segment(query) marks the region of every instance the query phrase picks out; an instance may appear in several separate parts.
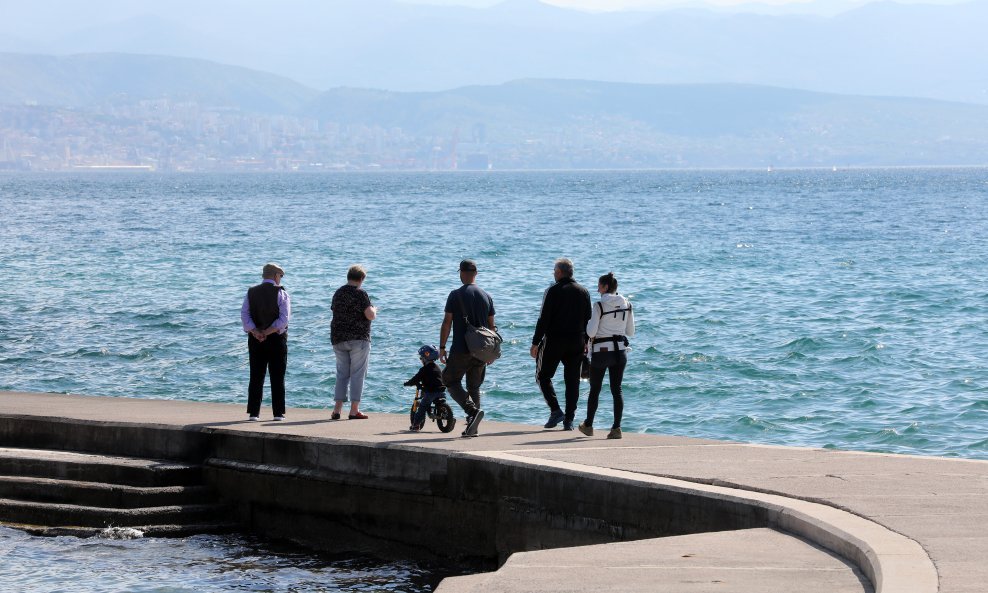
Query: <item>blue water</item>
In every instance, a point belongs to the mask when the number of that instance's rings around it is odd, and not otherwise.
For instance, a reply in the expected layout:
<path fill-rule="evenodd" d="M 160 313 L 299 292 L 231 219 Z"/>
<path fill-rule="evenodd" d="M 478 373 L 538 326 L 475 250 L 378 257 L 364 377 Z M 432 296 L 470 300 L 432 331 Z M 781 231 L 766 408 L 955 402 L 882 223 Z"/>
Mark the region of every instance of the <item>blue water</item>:
<path fill-rule="evenodd" d="M 293 302 L 288 385 L 290 406 L 331 406 L 335 367 L 329 338 L 330 298 L 351 263 L 363 262 L 370 272 L 365 287 L 381 310 L 373 328 L 372 365 L 363 407 L 369 412 L 405 413 L 412 393 L 400 384 L 417 370 L 416 347 L 437 341 L 445 295 L 458 285 L 456 267 L 462 256 L 477 259 L 480 284 L 493 295 L 506 345 L 504 357 L 489 369 L 484 398 L 488 418 L 541 425 L 548 411 L 536 387 L 528 345 L 556 256 L 574 259 L 577 279 L 592 287 L 598 275 L 613 269 L 636 308 L 638 327 L 625 384 L 625 430 L 780 444 L 988 459 L 988 169 L 598 172 L 237 175 L 11 174 L 0 176 L 0 259 L 6 276 L 0 310 L 0 389 L 244 403 L 248 360 L 238 315 L 243 296 L 267 260 L 282 263 Z M 596 423 L 606 426 L 611 416 L 606 394 Z"/>
<path fill-rule="evenodd" d="M 0 527 L 0 575 L 5 591 L 20 592 L 70 593 L 97 591 L 101 593 L 214 593 L 224 591 L 250 591 L 260 593 L 426 593 L 449 571 L 437 567 L 406 562 L 385 562 L 371 558 L 322 556 L 290 545 L 242 535 L 203 535 L 180 539 L 145 538 L 128 540 L 66 537 L 34 537 L 12 529 Z"/>

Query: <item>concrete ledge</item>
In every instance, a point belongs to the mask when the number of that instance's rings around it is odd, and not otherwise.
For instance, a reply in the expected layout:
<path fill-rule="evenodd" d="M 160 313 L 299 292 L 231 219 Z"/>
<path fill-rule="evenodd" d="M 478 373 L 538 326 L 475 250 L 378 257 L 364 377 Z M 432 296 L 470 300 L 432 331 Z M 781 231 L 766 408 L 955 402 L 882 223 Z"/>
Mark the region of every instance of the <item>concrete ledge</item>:
<path fill-rule="evenodd" d="M 914 538 L 873 521 L 870 517 L 927 516 L 926 498 L 913 500 L 902 495 L 917 490 L 916 475 L 950 466 L 925 483 L 965 484 L 965 497 L 988 491 L 988 464 L 950 465 L 950 460 L 926 460 L 753 446 L 663 436 L 629 435 L 621 442 L 607 442 L 529 426 L 485 422 L 482 439 L 459 439 L 440 434 L 408 434 L 406 415 L 376 415 L 369 421 L 332 423 L 324 410 L 289 410 L 289 422 L 242 423 L 242 406 L 183 402 L 0 392 L 0 446 L 37 447 L 203 462 L 206 481 L 232 504 L 246 527 L 322 548 L 419 555 L 425 554 L 502 564 L 513 552 L 769 527 L 790 533 L 844 558 L 866 575 L 878 593 L 936 593 L 940 584 L 938 571 L 926 549 Z M 843 475 L 877 476 L 865 499 L 871 512 L 856 511 L 845 495 L 827 494 L 854 482 Z M 955 592 L 982 591 L 984 580 L 965 578 L 958 568 L 950 573 Z M 813 502 L 796 487 L 791 495 L 780 491 L 806 466 L 814 468 L 798 481 L 811 487 Z M 494 586 L 497 572 L 470 581 Z"/>
<path fill-rule="evenodd" d="M 726 502 L 747 505 L 762 510 L 769 526 L 797 535 L 849 560 L 864 572 L 874 586 L 876 593 L 936 593 L 939 589 L 938 573 L 929 556 L 917 542 L 873 522 L 845 511 L 820 504 L 774 495 L 690 482 L 577 464 L 542 460 L 538 462 L 506 452 L 483 452 L 470 455 L 544 470 L 548 468 L 613 483 L 617 488 L 620 484 L 635 483 L 648 484 L 670 492 L 676 492 L 707 501 L 712 505 L 720 505 Z"/>
<path fill-rule="evenodd" d="M 435 593 L 596 593 L 615 589 L 615 583 L 620 583 L 620 593 L 718 593 L 748 591 L 773 593 L 872 593 L 872 589 L 864 576 L 857 571 L 849 571 L 845 563 L 813 545 L 783 533 L 764 528 L 738 531 L 710 533 L 570 548 L 515 553 L 497 572 L 444 579 Z"/>

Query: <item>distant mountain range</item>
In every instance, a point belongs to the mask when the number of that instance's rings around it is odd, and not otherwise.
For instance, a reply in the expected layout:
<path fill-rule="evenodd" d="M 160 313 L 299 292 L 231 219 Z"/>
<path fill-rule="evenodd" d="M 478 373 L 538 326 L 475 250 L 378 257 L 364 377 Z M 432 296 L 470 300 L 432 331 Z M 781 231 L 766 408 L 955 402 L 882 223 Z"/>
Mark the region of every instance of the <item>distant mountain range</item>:
<path fill-rule="evenodd" d="M 882 98 L 830 94 L 748 85 L 648 85 L 569 80 L 521 80 L 495 86 L 475 86 L 434 93 L 403 93 L 339 88 L 321 94 L 303 110 L 305 114 L 326 121 L 399 128 L 418 135 L 448 135 L 451 130 L 470 131 L 481 125 L 485 142 L 516 147 L 526 141 L 555 142 L 567 137 L 570 148 L 608 145 L 613 152 L 624 155 L 634 154 L 634 164 L 653 166 L 750 166 L 763 163 L 796 166 L 919 164 L 988 164 L 988 106 L 908 98 Z M 594 167 L 599 154 L 583 159 L 577 149 L 551 167 Z"/>
<path fill-rule="evenodd" d="M 0 54 L 0 104 L 36 103 L 43 105 L 73 107 L 91 107 L 108 103 L 150 99 L 169 98 L 176 101 L 193 99 L 211 106 L 227 106 L 254 112 L 269 113 L 296 113 L 317 96 L 318 92 L 285 78 L 244 68 L 224 65 L 197 59 L 116 54 L 95 54 L 60 57 L 41 55 Z"/>
<path fill-rule="evenodd" d="M 922 99 L 842 95 L 739 84 L 653 85 L 572 80 L 527 79 L 492 86 L 470 86 L 438 92 L 402 92 L 338 87 L 322 93 L 288 79 L 261 72 L 192 59 L 111 54 L 62 57 L 0 54 L 0 106 L 34 105 L 72 109 L 91 116 L 95 134 L 105 120 L 107 130 L 131 128 L 119 141 L 106 132 L 110 144 L 133 137 L 134 109 L 121 121 L 122 106 L 163 99 L 171 103 L 194 102 L 197 112 L 220 111 L 257 115 L 239 127 L 262 131 L 272 127 L 255 117 L 287 117 L 317 122 L 321 140 L 329 130 L 359 130 L 340 134 L 350 139 L 365 134 L 348 159 L 358 152 L 367 163 L 386 160 L 372 150 L 396 152 L 387 158 L 417 166 L 445 157 L 458 140 L 462 150 L 482 152 L 499 165 L 553 167 L 778 166 L 988 164 L 988 106 Z M 168 132 L 154 131 L 155 142 L 185 142 L 197 146 L 209 143 L 191 136 L 201 124 L 184 131 L 163 124 Z M 276 149 L 271 139 L 243 145 L 255 153 Z M 368 149 L 386 135 L 397 148 Z M 310 151 L 305 158 L 332 160 Z M 301 144 L 291 139 L 281 139 L 283 145 Z M 217 146 L 231 146 L 230 140 L 216 141 Z M 38 127 L 37 116 L 31 116 L 31 126 Z M 0 117 L 0 138 L 6 133 Z"/>
<path fill-rule="evenodd" d="M 173 0 L 157 3 L 105 0 L 95 3 L 71 3 L 60 0 L 34 0 L 30 2 L 5 2 L 0 23 L 0 51 L 61 55 L 109 52 L 185 56 L 273 72 L 321 90 L 344 86 L 426 92 L 472 85 L 490 85 L 526 78 L 581 79 L 656 84 L 732 83 L 766 85 L 846 94 L 912 96 L 988 104 L 988 34 L 988 0 L 952 5 L 929 5 L 876 2 L 832 16 L 727 13 L 699 9 L 591 14 L 546 5 L 533 0 L 510 0 L 486 9 L 411 4 L 395 0 L 242 2 L 238 0 Z"/>

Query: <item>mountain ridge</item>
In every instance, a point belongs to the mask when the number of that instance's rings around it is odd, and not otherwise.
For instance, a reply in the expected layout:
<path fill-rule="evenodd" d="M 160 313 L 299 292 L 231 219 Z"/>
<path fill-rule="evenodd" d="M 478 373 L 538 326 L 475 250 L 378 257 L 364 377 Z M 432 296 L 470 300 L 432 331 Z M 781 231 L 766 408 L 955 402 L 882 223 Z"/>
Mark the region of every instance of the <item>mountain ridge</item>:
<path fill-rule="evenodd" d="M 322 92 L 272 74 L 194 59 L 113 54 L 90 54 L 68 57 L 0 54 L 0 156 L 43 153 L 56 168 L 80 158 L 101 146 L 114 146 L 113 163 L 147 159 L 186 170 L 217 163 L 293 163 L 294 167 L 317 162 L 416 169 L 455 166 L 457 147 L 511 168 L 577 168 L 715 166 L 944 165 L 988 163 L 988 106 L 923 98 L 852 95 L 736 83 L 653 84 L 567 79 L 524 78 L 497 85 L 469 85 L 441 91 L 407 92 L 341 86 Z M 111 160 L 106 154 L 85 162 Z"/>
<path fill-rule="evenodd" d="M 7 30 L 33 42 L 0 38 L 0 49 L 63 55 L 97 51 L 190 56 L 275 73 L 318 89 L 352 86 L 414 91 L 498 83 L 524 78 L 577 78 L 658 84 L 725 82 L 769 85 L 842 93 L 928 97 L 988 104 L 988 72 L 981 57 L 988 54 L 988 37 L 981 32 L 988 19 L 988 0 L 946 5 L 872 3 L 854 7 L 835 16 L 773 15 L 678 8 L 662 11 L 588 13 L 530 2 L 514 3 L 485 9 L 404 4 L 388 0 L 366 0 L 359 3 L 323 3 L 312 0 L 287 0 L 277 5 L 246 5 L 226 0 L 205 3 L 179 0 L 164 5 L 109 2 L 100 4 L 105 13 L 72 11 L 79 24 L 73 29 L 63 22 L 59 34 L 44 25 L 57 23 L 43 11 L 58 13 L 55 0 L 37 0 L 30 4 L 10 6 Z M 153 16 L 163 20 L 159 27 L 137 24 L 142 34 L 136 36 L 127 15 Z"/>
<path fill-rule="evenodd" d="M 117 54 L 78 54 L 70 56 L 0 53 L 0 103 L 17 104 L 28 102 L 54 106 L 85 107 L 112 100 L 119 95 L 148 100 L 165 98 L 198 99 L 213 106 L 234 105 L 239 108 L 267 113 L 294 113 L 319 92 L 279 75 L 193 58 L 153 55 Z"/>

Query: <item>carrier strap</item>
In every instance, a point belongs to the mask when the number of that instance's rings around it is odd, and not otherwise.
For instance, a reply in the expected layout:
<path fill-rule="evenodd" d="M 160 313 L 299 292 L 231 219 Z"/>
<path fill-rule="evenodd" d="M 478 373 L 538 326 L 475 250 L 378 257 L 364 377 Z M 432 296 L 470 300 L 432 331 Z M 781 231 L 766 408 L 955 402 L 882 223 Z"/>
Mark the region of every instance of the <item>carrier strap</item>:
<path fill-rule="evenodd" d="M 601 318 L 605 315 L 615 314 L 614 315 L 616 319 L 619 312 L 622 316 L 622 320 L 626 319 L 627 312 L 631 311 L 632 307 L 630 302 L 628 308 L 620 308 L 605 312 L 604 311 L 602 302 L 598 301 L 598 305 L 600 309 L 601 315 L 600 313 Z"/>
<path fill-rule="evenodd" d="M 612 342 L 614 347 L 615 352 L 619 350 L 619 344 L 623 345 L 627 347 L 629 343 L 627 339 L 624 335 L 616 335 L 610 336 L 597 338 L 593 338 L 592 341 L 593 344 L 608 342 Z"/>

